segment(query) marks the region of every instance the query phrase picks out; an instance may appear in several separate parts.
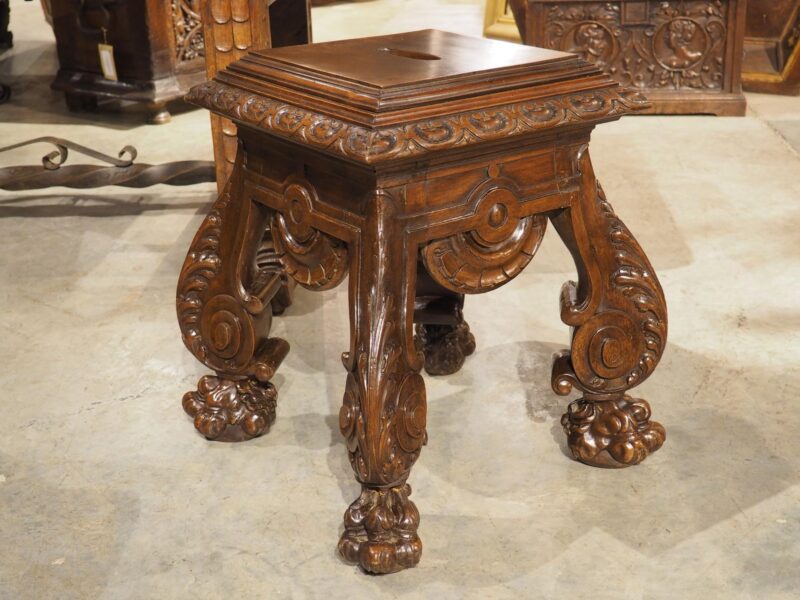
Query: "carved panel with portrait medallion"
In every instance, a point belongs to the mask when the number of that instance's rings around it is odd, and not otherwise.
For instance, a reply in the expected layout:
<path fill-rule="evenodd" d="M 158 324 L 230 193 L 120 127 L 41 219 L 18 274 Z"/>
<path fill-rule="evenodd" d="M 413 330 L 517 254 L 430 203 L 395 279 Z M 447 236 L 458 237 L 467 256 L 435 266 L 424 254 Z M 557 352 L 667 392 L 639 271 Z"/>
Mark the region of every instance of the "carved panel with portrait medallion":
<path fill-rule="evenodd" d="M 614 2 L 574 1 L 517 0 L 518 24 L 527 44 L 575 53 L 606 71 L 624 86 L 641 90 L 654 102 L 654 113 L 686 113 L 743 114 L 745 105 L 741 90 L 740 74 L 744 5 L 740 0 L 620 0 Z"/>

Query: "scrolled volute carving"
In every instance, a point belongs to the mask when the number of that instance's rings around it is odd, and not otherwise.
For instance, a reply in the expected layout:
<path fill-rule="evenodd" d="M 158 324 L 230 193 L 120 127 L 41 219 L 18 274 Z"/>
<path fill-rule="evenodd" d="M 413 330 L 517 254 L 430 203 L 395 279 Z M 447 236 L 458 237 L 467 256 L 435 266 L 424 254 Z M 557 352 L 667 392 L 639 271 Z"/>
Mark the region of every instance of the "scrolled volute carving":
<path fill-rule="evenodd" d="M 563 288 L 561 298 L 563 320 L 574 327 L 571 350 L 560 353 L 553 366 L 552 387 L 558 394 L 567 395 L 574 385 L 586 392 L 601 395 L 623 392 L 645 380 L 655 368 L 664 350 L 667 333 L 667 315 L 664 295 L 653 269 L 640 246 L 606 200 L 604 192 L 594 178 L 587 153 L 581 159 L 584 194 L 591 198 L 591 205 L 573 209 L 573 220 L 582 220 L 591 231 L 592 247 L 578 246 L 577 252 L 584 264 L 579 269 L 586 279 L 579 285 L 569 281 Z M 600 260 L 607 262 L 601 270 L 596 268 Z M 600 272 L 611 273 L 603 278 Z"/>
<path fill-rule="evenodd" d="M 443 287 L 461 293 L 484 293 L 500 287 L 518 275 L 531 261 L 543 238 L 547 221 L 543 215 L 522 216 L 517 191 L 511 182 L 493 180 L 476 192 L 479 198 L 475 210 L 476 225 L 473 229 L 430 242 L 421 249 L 423 261 L 432 278 Z"/>
<path fill-rule="evenodd" d="M 179 323 L 185 345 L 202 362 L 219 373 L 241 376 L 253 376 L 264 383 L 268 381 L 288 352 L 288 345 L 283 339 L 267 337 L 271 323 L 270 301 L 280 287 L 282 274 L 274 265 L 261 269 L 252 276 L 253 282 L 233 281 L 230 273 L 245 273 L 246 269 L 229 268 L 226 278 L 222 265 L 224 261 L 231 265 L 243 265 L 255 257 L 261 234 L 248 233 L 248 242 L 242 241 L 229 255 L 223 256 L 222 241 L 226 227 L 233 232 L 236 228 L 225 221 L 242 219 L 246 208 L 232 204 L 234 175 L 198 230 L 188 253 L 179 279 L 176 302 Z M 259 288 L 251 293 L 247 288 L 248 282 Z"/>
<path fill-rule="evenodd" d="M 285 269 L 287 274 L 304 287 L 313 290 L 324 290 L 333 288 L 341 282 L 347 274 L 349 261 L 347 247 L 344 243 L 325 234 L 312 226 L 312 212 L 317 201 L 315 189 L 306 180 L 292 179 L 284 186 L 283 199 L 283 211 L 272 213 L 271 228 L 275 252 Z"/>

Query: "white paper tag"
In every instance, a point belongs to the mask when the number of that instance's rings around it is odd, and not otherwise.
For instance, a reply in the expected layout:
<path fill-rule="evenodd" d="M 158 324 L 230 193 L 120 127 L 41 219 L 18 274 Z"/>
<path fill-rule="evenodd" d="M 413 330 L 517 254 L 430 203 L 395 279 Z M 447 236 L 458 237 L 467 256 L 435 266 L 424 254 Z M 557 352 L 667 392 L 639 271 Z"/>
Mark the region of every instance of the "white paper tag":
<path fill-rule="evenodd" d="M 100 43 L 98 45 L 98 49 L 101 69 L 105 79 L 116 81 L 118 80 L 117 72 L 113 52 L 113 46 L 108 44 Z"/>

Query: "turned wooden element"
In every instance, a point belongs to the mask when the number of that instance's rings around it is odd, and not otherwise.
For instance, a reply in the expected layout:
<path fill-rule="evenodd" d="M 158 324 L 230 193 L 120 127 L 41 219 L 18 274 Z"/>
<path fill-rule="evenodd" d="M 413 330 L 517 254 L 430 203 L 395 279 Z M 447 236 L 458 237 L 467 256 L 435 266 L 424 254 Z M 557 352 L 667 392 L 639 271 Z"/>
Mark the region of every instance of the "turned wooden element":
<path fill-rule="evenodd" d="M 792 95 L 800 94 L 800 0 L 748 0 L 742 74 L 744 89 L 748 91 Z"/>
<path fill-rule="evenodd" d="M 274 417 L 275 391 L 269 382 L 289 346 L 269 336 L 270 313 L 264 308 L 278 292 L 281 272 L 311 291 L 329 290 L 349 276 L 350 340 L 342 359 L 346 374 L 339 425 L 361 493 L 346 511 L 338 551 L 368 572 L 389 573 L 416 565 L 420 559 L 419 512 L 410 498 L 409 474 L 427 440 L 425 384 L 421 372 L 448 373 L 458 370 L 476 345 L 462 314 L 464 294 L 487 293 L 513 280 L 533 259 L 550 221 L 574 257 L 579 281 L 563 286 L 560 317 L 572 330 L 571 346 L 553 361 L 552 386 L 559 395 L 581 390 L 562 421 L 574 458 L 591 465 L 620 467 L 637 464 L 664 442 L 664 428 L 650 420 L 649 405 L 626 394 L 653 372 L 666 342 L 666 306 L 655 273 L 638 244 L 608 203 L 595 178 L 587 148 L 593 126 L 648 107 L 646 102 L 576 55 L 430 31 L 255 52 L 218 73 L 212 82 L 195 87 L 186 99 L 236 122 L 239 143 L 233 176 L 195 238 L 179 281 L 178 308 L 184 343 L 214 373 L 184 398 L 184 406 L 206 437 L 226 434 L 228 424 L 250 436 L 265 430 Z M 276 261 L 258 261 L 267 226 Z"/>
<path fill-rule="evenodd" d="M 741 77 L 746 0 L 615 0 L 608 2 L 589 0 L 509 0 L 509 7 L 516 20 L 521 39 L 526 44 L 577 53 L 602 69 L 625 86 L 641 90 L 652 103 L 644 112 L 654 114 L 683 114 L 704 113 L 725 116 L 741 116 L 745 114 L 746 101 L 742 92 Z"/>

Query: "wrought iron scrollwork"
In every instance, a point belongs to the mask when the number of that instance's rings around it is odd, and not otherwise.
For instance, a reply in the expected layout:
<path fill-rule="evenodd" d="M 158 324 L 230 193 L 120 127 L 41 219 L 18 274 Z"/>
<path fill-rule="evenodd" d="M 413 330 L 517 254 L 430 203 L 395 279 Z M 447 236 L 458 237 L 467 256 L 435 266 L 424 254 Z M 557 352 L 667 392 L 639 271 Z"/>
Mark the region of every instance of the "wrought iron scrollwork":
<path fill-rule="evenodd" d="M 38 189 L 55 186 L 83 189 L 110 185 L 137 188 L 147 187 L 158 184 L 177 185 L 188 185 L 215 180 L 214 163 L 209 161 L 179 161 L 155 165 L 134 162 L 139 152 L 132 146 L 127 144 L 120 150 L 116 158 L 93 149 L 62 138 L 45 136 L 0 148 L 1 153 L 40 143 L 52 144 L 57 149 L 42 156 L 42 167 L 30 165 L 13 166 L 0 169 L 0 189 L 15 191 Z M 95 165 L 78 165 L 64 166 L 69 156 L 69 150 L 91 157 L 111 166 Z"/>

